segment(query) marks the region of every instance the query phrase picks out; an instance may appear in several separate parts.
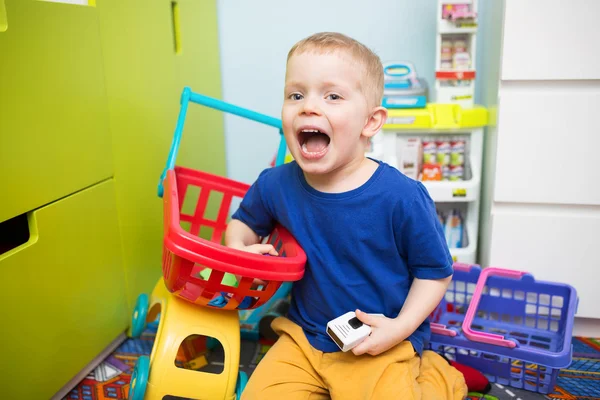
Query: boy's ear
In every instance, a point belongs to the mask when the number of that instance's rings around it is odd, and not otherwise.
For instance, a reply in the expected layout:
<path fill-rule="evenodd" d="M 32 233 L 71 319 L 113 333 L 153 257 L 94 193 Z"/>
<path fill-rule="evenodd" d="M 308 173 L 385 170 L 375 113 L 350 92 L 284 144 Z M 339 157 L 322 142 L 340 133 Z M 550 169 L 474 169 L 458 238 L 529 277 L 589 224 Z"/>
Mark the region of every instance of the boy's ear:
<path fill-rule="evenodd" d="M 388 112 L 386 108 L 380 106 L 375 108 L 374 108 L 363 129 L 362 135 L 368 138 L 372 137 L 378 132 L 379 132 L 386 121 Z"/>

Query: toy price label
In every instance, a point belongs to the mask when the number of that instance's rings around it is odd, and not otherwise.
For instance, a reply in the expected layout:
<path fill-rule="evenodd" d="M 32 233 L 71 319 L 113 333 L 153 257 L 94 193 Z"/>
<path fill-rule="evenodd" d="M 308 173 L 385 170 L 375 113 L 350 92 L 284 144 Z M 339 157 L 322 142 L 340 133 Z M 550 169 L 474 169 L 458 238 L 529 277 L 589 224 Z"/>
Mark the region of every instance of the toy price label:
<path fill-rule="evenodd" d="M 456 188 L 458 189 L 453 189 L 452 194 L 453 197 L 459 197 L 463 198 L 467 196 L 467 191 L 466 189 Z"/>

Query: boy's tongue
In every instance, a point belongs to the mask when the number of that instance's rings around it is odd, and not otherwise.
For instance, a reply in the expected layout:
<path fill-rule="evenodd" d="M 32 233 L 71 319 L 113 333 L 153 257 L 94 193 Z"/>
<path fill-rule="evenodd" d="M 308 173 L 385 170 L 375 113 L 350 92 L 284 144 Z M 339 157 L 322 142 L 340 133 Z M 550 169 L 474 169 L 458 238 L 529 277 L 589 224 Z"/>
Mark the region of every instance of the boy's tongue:
<path fill-rule="evenodd" d="M 313 135 L 306 140 L 305 145 L 307 151 L 313 153 L 320 152 L 326 148 L 329 143 L 329 139 L 326 135 L 318 133 L 318 134 Z"/>

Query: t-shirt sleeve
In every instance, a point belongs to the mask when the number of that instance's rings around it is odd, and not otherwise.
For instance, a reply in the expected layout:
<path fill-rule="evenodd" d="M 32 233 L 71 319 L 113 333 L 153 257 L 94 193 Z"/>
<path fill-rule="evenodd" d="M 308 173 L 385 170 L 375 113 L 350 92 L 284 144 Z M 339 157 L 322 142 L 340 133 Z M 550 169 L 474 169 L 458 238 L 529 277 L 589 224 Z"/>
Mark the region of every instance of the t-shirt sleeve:
<path fill-rule="evenodd" d="M 417 182 L 417 188 L 413 201 L 407 203 L 407 207 L 397 207 L 394 227 L 397 244 L 402 256 L 406 259 L 410 273 L 415 277 L 421 279 L 444 279 L 453 273 L 453 261 L 446 242 L 442 227 L 437 215 L 435 205 L 422 183 Z"/>
<path fill-rule="evenodd" d="M 275 222 L 274 218 L 268 206 L 268 201 L 263 194 L 268 192 L 265 186 L 267 186 L 267 175 L 269 170 L 267 169 L 260 174 L 256 182 L 251 186 L 242 200 L 239 207 L 232 216 L 232 219 L 236 219 L 242 222 L 252 229 L 259 236 L 264 237 L 270 234 L 274 228 Z"/>

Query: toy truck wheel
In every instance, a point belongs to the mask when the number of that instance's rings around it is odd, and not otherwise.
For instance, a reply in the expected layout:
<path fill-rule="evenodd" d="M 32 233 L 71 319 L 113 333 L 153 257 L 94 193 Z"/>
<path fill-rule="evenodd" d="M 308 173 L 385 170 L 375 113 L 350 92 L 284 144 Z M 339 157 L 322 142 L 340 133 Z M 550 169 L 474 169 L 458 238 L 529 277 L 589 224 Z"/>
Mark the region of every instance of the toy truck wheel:
<path fill-rule="evenodd" d="M 138 296 L 134 310 L 132 315 L 131 328 L 131 337 L 138 338 L 143 332 L 146 327 L 146 318 L 148 313 L 149 307 L 149 299 L 147 294 L 143 293 Z"/>
<path fill-rule="evenodd" d="M 128 400 L 144 400 L 145 393 L 149 375 L 149 364 L 150 364 L 148 356 L 140 356 L 137 361 L 133 372 L 131 377 Z"/>
<path fill-rule="evenodd" d="M 241 396 L 244 389 L 248 381 L 248 379 L 247 374 L 243 371 L 239 371 L 238 378 L 236 385 L 236 398 L 237 400 L 241 399 Z"/>

